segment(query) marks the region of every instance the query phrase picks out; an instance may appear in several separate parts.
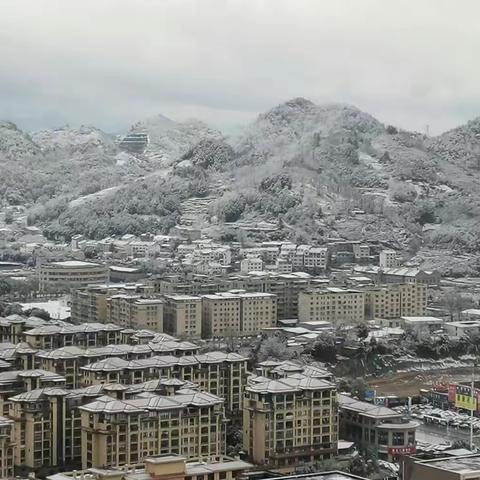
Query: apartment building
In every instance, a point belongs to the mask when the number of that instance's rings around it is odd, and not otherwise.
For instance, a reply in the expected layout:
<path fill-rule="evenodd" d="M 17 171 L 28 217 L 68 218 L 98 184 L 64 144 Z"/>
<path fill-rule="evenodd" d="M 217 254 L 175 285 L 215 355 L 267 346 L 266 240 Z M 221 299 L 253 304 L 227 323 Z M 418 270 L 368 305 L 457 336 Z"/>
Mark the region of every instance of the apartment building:
<path fill-rule="evenodd" d="M 243 273 L 248 273 L 252 271 L 262 271 L 263 269 L 263 261 L 260 257 L 252 255 L 247 255 L 247 257 L 241 260 L 240 265 L 240 271 Z"/>
<path fill-rule="evenodd" d="M 48 350 L 72 345 L 88 347 L 104 346 L 112 344 L 117 344 L 121 343 L 123 327 L 113 324 L 87 323 L 79 325 L 63 324 L 50 324 L 24 331 L 23 336 L 25 341 L 34 348 Z"/>
<path fill-rule="evenodd" d="M 353 251 L 355 260 L 359 262 L 365 261 L 369 259 L 370 257 L 370 246 L 367 244 L 355 243 L 357 244 L 353 244 Z"/>
<path fill-rule="evenodd" d="M 49 291 L 68 290 L 85 286 L 92 284 L 103 284 L 109 281 L 109 271 L 108 266 L 96 263 L 72 260 L 68 261 L 47 263 L 39 266 L 38 270 L 39 284 L 40 291 Z"/>
<path fill-rule="evenodd" d="M 148 298 L 153 296 L 153 286 L 149 286 L 142 284 L 134 284 L 92 285 L 71 291 L 71 318 L 74 323 L 98 322 L 103 323 L 107 323 L 107 299 L 111 296 L 119 294 L 141 295 L 142 298 Z"/>
<path fill-rule="evenodd" d="M 202 298 L 188 295 L 166 295 L 164 298 L 164 317 L 163 321 L 164 331 L 169 334 L 179 337 L 197 338 L 201 336 L 202 320 Z"/>
<path fill-rule="evenodd" d="M 66 388 L 79 388 L 83 385 L 80 367 L 99 361 L 114 357 L 129 361 L 134 360 L 146 359 L 158 355 L 171 355 L 175 356 L 192 355 L 198 351 L 198 347 L 190 342 L 162 341 L 162 342 L 134 345 L 111 345 L 103 347 L 82 348 L 75 346 L 64 347 L 53 350 L 36 352 L 34 355 L 34 363 L 38 365 L 41 369 L 56 373 L 65 377 Z"/>
<path fill-rule="evenodd" d="M 277 298 L 277 319 L 282 319 L 297 318 L 298 314 L 298 296 L 300 292 L 309 288 L 317 278 L 305 272 L 285 273 L 272 273 L 260 272 L 247 275 L 230 276 L 231 284 L 231 289 L 242 289 L 248 292 L 260 292 L 274 294 Z"/>
<path fill-rule="evenodd" d="M 398 267 L 400 263 L 397 254 L 398 253 L 394 250 L 382 250 L 379 255 L 379 264 L 380 268 L 394 268 Z"/>
<path fill-rule="evenodd" d="M 201 390 L 206 391 L 225 399 L 225 408 L 231 413 L 239 412 L 242 408 L 243 394 L 247 379 L 247 358 L 234 353 L 213 352 L 203 354 L 174 357 L 170 355 L 160 355 L 149 358 L 130 361 L 116 357 L 109 358 L 80 367 L 82 378 L 82 385 L 86 386 L 111 383 L 118 383 L 124 385 L 130 385 L 160 378 L 174 378 L 195 383 Z"/>
<path fill-rule="evenodd" d="M 252 272 L 248 274 L 234 274 L 227 276 L 215 276 L 195 275 L 187 280 L 178 276 L 172 276 L 164 278 L 151 280 L 150 284 L 154 287 L 155 292 L 165 295 L 179 294 L 197 296 L 210 295 L 231 290 L 244 290 L 248 292 L 259 292 L 277 295 L 277 319 L 298 318 L 298 296 L 299 292 L 307 289 L 314 285 L 317 280 L 322 281 L 324 277 L 316 277 L 304 272 L 287 273 L 267 272 Z"/>
<path fill-rule="evenodd" d="M 231 289 L 228 278 L 215 277 L 211 277 L 204 275 L 195 275 L 191 278 L 186 279 L 178 275 L 172 275 L 167 277 L 155 278 L 149 280 L 148 284 L 152 286 L 156 294 L 167 295 L 173 295 L 177 294 L 182 295 L 197 296 L 210 294 L 214 294 L 220 291 L 225 291 Z"/>
<path fill-rule="evenodd" d="M 14 434 L 14 423 L 11 419 L 1 416 L 0 417 L 0 478 L 5 479 L 14 478 L 14 457 L 16 449 Z"/>
<path fill-rule="evenodd" d="M 256 292 L 249 293 L 241 291 L 233 291 L 229 292 L 223 292 L 213 295 L 206 295 L 202 297 L 202 336 L 206 338 L 231 334 L 242 335 L 257 335 L 262 329 L 275 326 L 277 317 L 276 304 L 277 300 L 275 295 L 266 293 Z"/>
<path fill-rule="evenodd" d="M 139 295 L 116 294 L 107 298 L 107 321 L 125 328 L 133 328 L 140 329 L 145 328 L 157 332 L 163 332 L 163 300 L 152 298 L 143 298 Z"/>
<path fill-rule="evenodd" d="M 26 318 L 15 314 L 4 318 L 0 318 L 0 342 L 7 342 L 15 344 L 20 343 L 23 339 L 23 332 L 26 330 L 38 327 L 47 324 L 47 321 L 36 317 L 32 317 Z"/>
<path fill-rule="evenodd" d="M 88 404 L 80 406 L 82 435 L 82 468 L 101 467 L 116 467 L 144 462 L 147 457 L 160 454 L 180 454 L 191 460 L 212 460 L 225 454 L 225 423 L 223 399 L 209 393 L 186 389 L 181 389 L 173 396 L 141 395 L 129 400 L 119 400 L 104 396 Z"/>
<path fill-rule="evenodd" d="M 17 447 L 15 451 L 15 465 L 36 469 L 46 465 L 54 466 L 62 464 L 77 464 L 80 459 L 81 451 L 80 422 L 79 413 L 76 407 L 82 398 L 74 392 L 62 388 L 55 387 L 51 388 L 43 388 L 21 393 L 10 398 L 10 404 L 8 417 L 15 423 L 15 440 Z"/>
<path fill-rule="evenodd" d="M 245 390 L 243 421 L 243 434 L 244 448 L 251 460 L 255 463 L 282 473 L 292 473 L 300 464 L 311 463 L 331 458 L 337 454 L 338 428 L 336 385 L 323 379 L 297 373 L 274 380 L 263 377 L 252 377 Z"/>
<path fill-rule="evenodd" d="M 21 393 L 11 398 L 8 417 L 14 424 L 15 458 L 15 465 L 36 469 L 44 465 L 69 465 L 80 468 L 82 459 L 81 426 L 81 413 L 78 407 L 91 402 L 98 398 L 107 396 L 113 400 L 118 399 L 134 398 L 146 392 L 150 394 L 173 395 L 182 388 L 196 388 L 194 384 L 187 382 L 177 381 L 174 386 L 170 380 L 157 379 L 149 382 L 128 387 L 117 384 L 97 385 L 79 389 L 67 389 L 60 387 L 42 388 Z"/>
<path fill-rule="evenodd" d="M 347 324 L 354 324 L 362 322 L 365 317 L 365 293 L 359 290 L 347 289 L 331 287 L 326 288 L 312 289 L 299 293 L 299 308 L 298 316 L 299 322 L 322 321 L 327 321 L 334 325 Z"/>
<path fill-rule="evenodd" d="M 27 342 L 22 342 L 14 344 L 9 342 L 2 342 L 0 345 L 0 372 L 11 370 L 32 370 L 35 366 L 34 356 L 38 350 L 31 347 Z"/>
<path fill-rule="evenodd" d="M 136 469 L 116 468 L 97 468 L 80 471 L 57 473 L 46 480 L 75 480 L 79 477 L 85 480 L 191 480 L 235 480 L 239 478 L 244 478 L 243 474 L 255 466 L 241 460 L 224 457 L 207 463 L 203 461 L 188 461 L 185 456 L 170 454 L 165 454 L 147 457 L 143 464 L 135 465 Z"/>
<path fill-rule="evenodd" d="M 399 413 L 388 408 L 357 400 L 345 395 L 339 395 L 339 412 L 340 434 L 342 438 L 353 441 L 361 448 L 371 448 L 378 452 L 378 458 L 389 462 L 398 461 L 402 455 L 416 453 L 416 443 L 415 434 L 418 424 L 405 418 Z"/>
<path fill-rule="evenodd" d="M 425 316 L 427 311 L 427 285 L 420 283 L 406 283 L 402 284 L 386 284 L 375 288 L 369 287 L 365 289 L 365 310 L 366 318 L 370 319 L 379 318 L 392 318 Z"/>
<path fill-rule="evenodd" d="M 37 388 L 50 387 L 65 387 L 65 378 L 55 373 L 38 369 L 28 370 L 8 371 L 0 373 L 0 415 L 4 416 L 8 415 L 11 402 L 10 397 L 23 392 L 28 392 Z"/>
<path fill-rule="evenodd" d="M 303 266 L 306 271 L 310 271 L 314 273 L 326 270 L 328 263 L 328 249 L 325 247 L 316 247 L 312 246 L 306 249 L 303 255 Z"/>

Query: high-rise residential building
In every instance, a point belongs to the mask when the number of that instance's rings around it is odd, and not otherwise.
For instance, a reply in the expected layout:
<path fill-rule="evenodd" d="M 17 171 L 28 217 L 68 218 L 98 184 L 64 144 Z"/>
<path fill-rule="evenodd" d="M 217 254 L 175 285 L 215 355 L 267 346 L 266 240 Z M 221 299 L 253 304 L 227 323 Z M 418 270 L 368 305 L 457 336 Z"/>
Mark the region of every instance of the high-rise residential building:
<path fill-rule="evenodd" d="M 251 272 L 247 274 L 234 274 L 227 276 L 214 276 L 196 275 L 187 280 L 178 276 L 163 277 L 159 279 L 154 279 L 149 282 L 154 286 L 155 292 L 167 295 L 177 294 L 198 296 L 215 294 L 228 291 L 233 289 L 273 294 L 277 296 L 277 319 L 298 318 L 298 294 L 314 285 L 319 281 L 325 281 L 324 277 L 316 277 L 304 272 L 285 273 L 269 272 Z"/>
<path fill-rule="evenodd" d="M 86 386 L 111 383 L 129 385 L 159 378 L 174 378 L 195 383 L 203 390 L 225 399 L 225 408 L 234 415 L 242 409 L 243 394 L 247 379 L 247 358 L 235 353 L 212 352 L 198 355 L 187 355 L 180 357 L 174 357 L 170 355 L 160 355 L 149 358 L 129 361 L 116 357 L 109 358 L 80 367 L 82 374 L 82 385 Z"/>
<path fill-rule="evenodd" d="M 262 329 L 272 327 L 276 325 L 277 314 L 276 305 L 277 300 L 275 295 L 266 293 L 256 292 L 249 293 L 242 291 L 232 291 L 210 295 L 206 295 L 202 297 L 203 310 L 202 319 L 202 336 L 208 338 L 213 336 L 230 335 L 255 335 L 261 332 Z"/>
<path fill-rule="evenodd" d="M 65 377 L 66 384 L 67 388 L 78 388 L 82 386 L 82 377 L 80 367 L 103 360 L 114 357 L 131 361 L 149 358 L 158 355 L 171 355 L 178 357 L 185 355 L 191 355 L 198 352 L 198 346 L 189 342 L 163 341 L 161 342 L 150 342 L 146 344 L 132 345 L 111 345 L 103 347 L 81 348 L 83 347 L 69 346 L 47 351 L 41 350 L 33 353 L 34 363 L 39 365 L 42 369 L 59 374 Z"/>
<path fill-rule="evenodd" d="M 0 373 L 0 414 L 4 416 L 8 416 L 11 403 L 11 397 L 22 392 L 28 392 L 35 389 L 47 387 L 65 387 L 65 378 L 58 374 L 51 372 L 38 369 L 30 370 L 8 371 Z"/>
<path fill-rule="evenodd" d="M 210 393 L 181 388 L 174 396 L 162 396 L 149 394 L 128 400 L 120 400 L 104 396 L 88 404 L 80 406 L 82 434 L 82 468 L 101 467 L 115 467 L 125 465 L 132 465 L 144 462 L 147 457 L 160 454 L 180 454 L 188 459 L 213 460 L 225 454 L 226 445 L 224 408 L 222 399 Z"/>
<path fill-rule="evenodd" d="M 69 465 L 73 468 L 80 468 L 82 459 L 81 418 L 80 406 L 90 403 L 99 397 L 115 400 L 134 398 L 146 392 L 150 394 L 173 395 L 182 388 L 197 388 L 193 384 L 186 382 L 160 379 L 128 387 L 116 384 L 96 385 L 81 389 L 67 389 L 60 387 L 50 387 L 37 389 L 21 393 L 12 397 L 8 414 L 8 418 L 14 422 L 14 434 L 15 448 L 14 453 L 15 465 L 35 469 L 48 465 L 52 466 Z"/>
<path fill-rule="evenodd" d="M 122 293 L 134 295 L 141 295 L 142 298 L 148 298 L 153 296 L 153 286 L 149 286 L 142 284 L 111 284 L 107 285 L 91 285 L 81 288 L 72 290 L 71 295 L 71 318 L 74 323 L 96 322 L 107 323 L 107 300 L 110 296 Z"/>
<path fill-rule="evenodd" d="M 365 292 L 358 290 L 330 287 L 325 288 L 313 289 L 299 293 L 299 322 L 316 321 L 325 321 L 330 322 L 335 325 L 344 324 L 355 324 L 363 321 L 365 317 Z"/>
<path fill-rule="evenodd" d="M 148 329 L 157 332 L 163 332 L 163 301 L 155 298 L 143 298 L 139 295 L 116 294 L 107 299 L 107 321 L 126 328 Z"/>
<path fill-rule="evenodd" d="M 366 318 L 370 319 L 377 318 L 398 318 L 406 316 L 422 316 L 426 315 L 427 309 L 427 286 L 422 283 L 401 283 L 395 284 L 391 283 L 376 287 L 369 287 L 365 289 L 365 306 Z"/>
<path fill-rule="evenodd" d="M 33 347 L 36 348 L 48 350 L 72 345 L 88 347 L 95 347 L 121 343 L 122 333 L 124 327 L 112 324 L 88 323 L 78 325 L 64 324 L 50 324 L 24 331 L 23 335 L 26 342 Z"/>
<path fill-rule="evenodd" d="M 188 295 L 166 295 L 164 298 L 164 331 L 169 334 L 179 337 L 197 338 L 201 336 L 202 320 L 202 298 Z"/>
<path fill-rule="evenodd" d="M 50 291 L 69 290 L 73 288 L 78 288 L 92 284 L 103 284 L 109 281 L 109 269 L 107 265 L 89 262 L 71 260 L 69 261 L 46 263 L 39 266 L 38 270 L 39 284 L 40 291 Z"/>
<path fill-rule="evenodd" d="M 283 473 L 293 472 L 300 464 L 311 463 L 331 458 L 336 455 L 338 438 L 337 395 L 335 384 L 322 378 L 297 373 L 274 379 L 259 377 L 251 378 L 245 392 L 243 423 L 243 434 L 244 448 L 251 460 L 255 463 Z"/>

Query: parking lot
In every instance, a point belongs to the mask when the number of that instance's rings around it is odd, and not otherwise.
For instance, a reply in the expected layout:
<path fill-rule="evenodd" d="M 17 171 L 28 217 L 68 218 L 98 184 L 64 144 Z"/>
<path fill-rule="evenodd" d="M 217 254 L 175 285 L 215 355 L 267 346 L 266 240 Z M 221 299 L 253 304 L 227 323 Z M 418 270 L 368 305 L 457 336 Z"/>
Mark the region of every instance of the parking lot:
<path fill-rule="evenodd" d="M 430 405 L 412 405 L 409 413 L 407 407 L 396 407 L 395 410 L 405 414 L 421 423 L 417 430 L 417 440 L 423 442 L 434 444 L 439 444 L 452 443 L 457 440 L 461 440 L 469 442 L 470 432 L 470 425 L 473 425 L 474 439 L 475 445 L 480 446 L 480 418 L 475 417 L 471 417 L 469 413 L 465 413 L 435 408 Z"/>

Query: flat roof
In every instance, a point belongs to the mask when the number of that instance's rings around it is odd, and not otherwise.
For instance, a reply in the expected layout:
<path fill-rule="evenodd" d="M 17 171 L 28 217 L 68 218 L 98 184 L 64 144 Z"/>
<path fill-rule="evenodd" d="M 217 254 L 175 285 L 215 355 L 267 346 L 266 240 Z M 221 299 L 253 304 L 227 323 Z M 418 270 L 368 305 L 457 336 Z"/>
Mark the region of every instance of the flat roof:
<path fill-rule="evenodd" d="M 169 299 L 181 301 L 201 301 L 201 297 L 199 296 L 186 295 L 176 294 L 173 294 L 169 295 L 164 295 L 164 298 Z"/>
<path fill-rule="evenodd" d="M 480 474 L 480 455 L 475 454 L 473 455 L 469 455 L 453 457 L 449 457 L 438 459 L 414 462 L 430 467 L 462 474 Z"/>
<path fill-rule="evenodd" d="M 305 474 L 295 475 L 280 477 L 275 477 L 275 480 L 292 480 L 296 479 L 303 480 L 353 480 L 351 479 L 360 480 L 366 480 L 365 477 L 362 477 L 338 471 L 331 471 L 327 472 L 322 472 L 310 474 Z"/>
<path fill-rule="evenodd" d="M 403 316 L 402 319 L 412 323 L 443 323 L 444 321 L 442 318 L 430 316 Z"/>
<path fill-rule="evenodd" d="M 55 262 L 49 263 L 41 266 L 56 266 L 65 268 L 74 267 L 98 267 L 105 266 L 98 263 L 88 262 L 73 260 L 68 260 L 70 261 Z"/>

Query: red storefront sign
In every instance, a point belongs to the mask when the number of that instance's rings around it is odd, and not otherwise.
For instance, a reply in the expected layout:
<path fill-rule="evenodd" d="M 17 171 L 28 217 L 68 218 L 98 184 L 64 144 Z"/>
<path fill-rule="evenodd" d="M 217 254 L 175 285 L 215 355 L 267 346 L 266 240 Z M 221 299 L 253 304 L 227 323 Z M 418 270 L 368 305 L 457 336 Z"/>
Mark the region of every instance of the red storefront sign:
<path fill-rule="evenodd" d="M 390 447 L 388 450 L 389 454 L 394 455 L 408 455 L 416 453 L 416 448 L 415 446 L 411 446 L 409 447 Z"/>
<path fill-rule="evenodd" d="M 450 384 L 448 388 L 448 401 L 454 403 L 455 403 L 456 397 L 457 385 L 455 384 Z"/>

